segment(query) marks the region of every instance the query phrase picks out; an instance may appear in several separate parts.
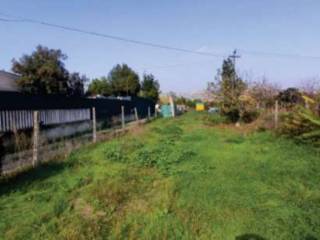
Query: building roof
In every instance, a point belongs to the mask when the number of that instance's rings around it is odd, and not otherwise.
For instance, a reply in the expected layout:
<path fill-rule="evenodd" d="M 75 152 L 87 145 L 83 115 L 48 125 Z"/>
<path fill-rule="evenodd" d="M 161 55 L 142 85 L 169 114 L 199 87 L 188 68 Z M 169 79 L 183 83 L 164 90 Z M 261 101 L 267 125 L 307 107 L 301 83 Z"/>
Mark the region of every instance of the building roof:
<path fill-rule="evenodd" d="M 17 87 L 16 81 L 19 76 L 15 74 L 1 70 L 0 71 L 0 91 L 18 92 L 19 90 L 18 85 Z"/>

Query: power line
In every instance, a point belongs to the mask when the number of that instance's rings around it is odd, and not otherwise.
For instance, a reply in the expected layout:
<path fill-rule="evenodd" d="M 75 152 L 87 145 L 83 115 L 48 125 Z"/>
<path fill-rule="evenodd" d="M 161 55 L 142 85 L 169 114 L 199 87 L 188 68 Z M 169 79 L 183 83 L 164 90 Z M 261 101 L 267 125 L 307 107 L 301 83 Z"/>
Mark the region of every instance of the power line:
<path fill-rule="evenodd" d="M 0 15 L 4 16 L 9 18 L 0 18 L 0 21 L 4 22 L 21 23 L 28 23 L 37 24 L 45 26 L 79 33 L 89 35 L 116 40 L 129 43 L 167 50 L 182 52 L 200 55 L 205 56 L 221 58 L 226 58 L 226 55 L 218 54 L 210 52 L 197 51 L 165 45 L 137 40 L 122 37 L 93 31 L 85 30 L 73 27 L 66 26 L 37 20 L 29 18 L 25 18 L 11 15 L 0 12 Z M 320 60 L 320 56 L 303 55 L 299 54 L 281 53 L 274 52 L 256 51 L 241 49 L 239 49 L 243 55 L 248 55 L 266 57 L 291 58 L 302 58 L 307 59 Z"/>
<path fill-rule="evenodd" d="M 236 59 L 239 59 L 241 56 L 237 54 L 237 50 L 236 48 L 233 52 L 233 54 L 229 56 L 230 60 L 231 58 L 233 62 L 233 68 L 234 70 L 232 82 L 232 97 L 234 97 L 236 82 L 237 78 L 236 67 Z"/>
<path fill-rule="evenodd" d="M 21 20 L 17 20 L 11 19 L 0 18 L 0 21 L 7 22 L 21 22 Z"/>
<path fill-rule="evenodd" d="M 101 33 L 98 32 L 85 30 L 77 28 L 65 26 L 37 20 L 24 18 L 15 17 L 15 19 L 6 19 L 0 18 L 0 21 L 7 22 L 22 22 L 29 23 L 38 24 L 46 26 L 65 30 L 79 33 L 84 34 L 111 39 L 134 44 L 139 45 L 162 49 L 182 52 L 189 53 L 206 56 L 213 57 L 217 57 L 222 58 L 226 56 L 222 55 L 219 55 L 214 53 L 208 52 L 201 52 L 187 49 L 174 47 L 165 45 L 148 42 L 136 40 L 131 39 L 113 35 Z M 14 17 L 9 15 L 0 13 L 2 15 L 9 17 Z"/>
<path fill-rule="evenodd" d="M 210 60 L 212 61 L 201 61 L 193 62 L 179 63 L 167 65 L 163 65 L 149 66 L 142 66 L 138 68 L 146 70 L 153 69 L 165 69 L 169 68 L 184 67 L 196 64 L 213 64 L 215 60 Z"/>
<path fill-rule="evenodd" d="M 242 54 L 247 55 L 252 55 L 266 57 L 273 57 L 290 58 L 302 58 L 309 59 L 320 60 L 320 56 L 303 55 L 299 54 L 282 53 L 274 52 L 273 52 L 255 51 L 242 49 L 237 49 L 240 50 Z"/>

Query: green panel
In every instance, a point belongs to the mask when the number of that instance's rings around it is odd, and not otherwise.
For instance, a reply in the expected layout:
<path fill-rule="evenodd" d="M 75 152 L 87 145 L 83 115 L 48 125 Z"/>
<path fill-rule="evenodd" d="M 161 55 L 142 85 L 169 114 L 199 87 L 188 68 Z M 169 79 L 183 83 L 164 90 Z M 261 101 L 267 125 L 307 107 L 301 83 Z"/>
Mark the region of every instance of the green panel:
<path fill-rule="evenodd" d="M 169 105 L 162 105 L 161 108 L 161 113 L 163 117 L 171 117 L 172 115 L 171 106 Z"/>

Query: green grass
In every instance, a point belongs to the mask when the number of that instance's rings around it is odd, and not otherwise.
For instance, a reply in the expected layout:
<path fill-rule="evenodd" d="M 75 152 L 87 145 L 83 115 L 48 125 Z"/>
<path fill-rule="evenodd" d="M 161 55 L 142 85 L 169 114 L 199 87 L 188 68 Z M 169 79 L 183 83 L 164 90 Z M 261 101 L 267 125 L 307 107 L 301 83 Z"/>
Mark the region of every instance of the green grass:
<path fill-rule="evenodd" d="M 250 239 L 251 233 L 261 237 L 251 239 L 320 239 L 320 153 L 313 148 L 305 145 L 297 145 L 293 141 L 275 136 L 270 132 L 245 133 L 233 128 L 221 128 L 205 124 L 203 114 L 190 113 L 176 119 L 160 119 L 124 137 L 84 148 L 75 152 L 66 160 L 50 164 L 21 175 L 0 185 L 0 239 L 207 239 Z"/>

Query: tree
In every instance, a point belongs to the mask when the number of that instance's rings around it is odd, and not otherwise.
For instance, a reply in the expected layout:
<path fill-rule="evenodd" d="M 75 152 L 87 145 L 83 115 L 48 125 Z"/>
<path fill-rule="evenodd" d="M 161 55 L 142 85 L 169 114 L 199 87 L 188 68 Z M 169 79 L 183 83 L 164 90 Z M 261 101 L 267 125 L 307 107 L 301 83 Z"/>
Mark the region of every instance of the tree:
<path fill-rule="evenodd" d="M 69 74 L 68 83 L 68 95 L 71 96 L 83 96 L 84 94 L 84 85 L 88 80 L 88 78 L 84 75 L 81 76 L 80 74 L 75 72 L 76 73 L 73 73 Z"/>
<path fill-rule="evenodd" d="M 215 88 L 218 95 L 219 102 L 221 113 L 227 116 L 231 121 L 235 122 L 239 120 L 240 116 L 240 103 L 239 98 L 243 92 L 247 88 L 246 84 L 236 73 L 235 67 L 233 61 L 229 58 L 223 61 L 222 70 L 218 72 L 218 75 L 216 79 Z"/>
<path fill-rule="evenodd" d="M 300 85 L 300 89 L 301 89 L 303 93 L 311 97 L 313 97 L 318 96 L 316 95 L 320 93 L 320 78 L 318 77 L 314 77 L 312 78 L 304 79 Z"/>
<path fill-rule="evenodd" d="M 175 103 L 178 105 L 186 105 L 188 100 L 188 99 L 182 96 L 180 96 L 175 99 Z"/>
<path fill-rule="evenodd" d="M 159 98 L 160 92 L 160 86 L 158 80 L 156 80 L 152 74 L 144 74 L 143 79 L 141 83 L 141 96 L 152 99 L 153 101 L 157 102 Z"/>
<path fill-rule="evenodd" d="M 118 64 L 111 70 L 109 74 L 108 79 L 111 85 L 112 90 L 115 95 L 122 96 L 130 95 L 131 96 L 137 96 L 140 90 L 140 85 L 139 78 L 138 74 L 125 64 L 119 65 L 121 64 Z"/>
<path fill-rule="evenodd" d="M 279 87 L 278 87 L 274 84 L 268 82 L 266 78 L 264 78 L 260 81 L 256 81 L 250 84 L 249 90 L 249 94 L 256 100 L 258 105 L 263 108 L 273 107 L 277 96 L 279 92 Z"/>
<path fill-rule="evenodd" d="M 108 96 L 112 95 L 112 90 L 111 85 L 107 78 L 105 77 L 103 77 L 99 79 L 94 79 L 89 85 L 88 90 L 88 94 L 93 95 L 99 95 Z"/>
<path fill-rule="evenodd" d="M 65 66 L 63 61 L 67 59 L 67 56 L 60 50 L 52 49 L 39 45 L 31 55 L 24 55 L 18 60 L 13 59 L 13 63 L 12 70 L 20 76 L 17 80 L 17 84 L 20 88 L 22 92 L 33 94 L 60 94 L 72 96 L 80 96 L 84 95 L 84 83 L 88 80 L 84 75 L 82 76 L 78 73 L 69 73 Z"/>
<path fill-rule="evenodd" d="M 279 93 L 278 98 L 281 104 L 287 107 L 291 107 L 295 105 L 303 102 L 302 94 L 300 93 L 299 89 L 295 88 L 289 88 Z"/>
<path fill-rule="evenodd" d="M 45 47 L 39 45 L 34 52 L 30 55 L 25 55 L 21 57 L 18 61 L 13 58 L 13 63 L 12 70 L 21 76 L 17 79 L 17 83 L 23 92 L 35 94 L 67 94 L 69 86 L 68 85 L 69 78 L 68 77 L 68 72 L 65 68 L 63 61 L 67 59 L 67 56 L 60 51 L 62 50 L 49 49 Z"/>

